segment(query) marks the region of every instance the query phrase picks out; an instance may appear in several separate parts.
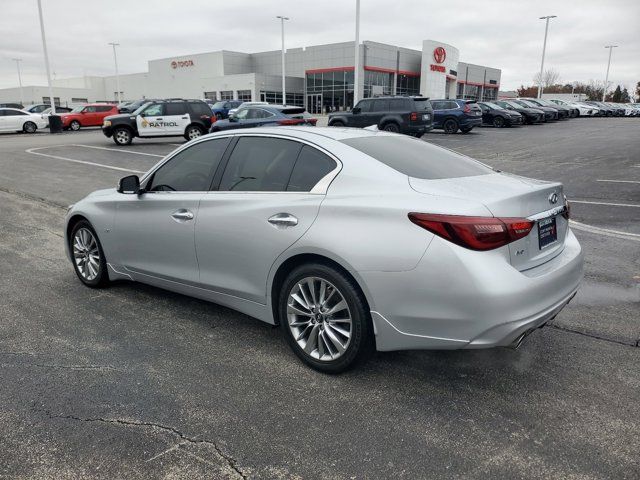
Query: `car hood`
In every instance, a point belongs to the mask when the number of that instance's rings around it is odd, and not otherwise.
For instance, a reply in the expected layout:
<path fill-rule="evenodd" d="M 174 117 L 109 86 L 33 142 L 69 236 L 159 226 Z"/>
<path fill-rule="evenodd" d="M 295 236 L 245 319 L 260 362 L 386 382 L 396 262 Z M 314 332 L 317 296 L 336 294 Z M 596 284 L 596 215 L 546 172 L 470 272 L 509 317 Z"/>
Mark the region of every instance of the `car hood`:
<path fill-rule="evenodd" d="M 106 119 L 104 120 L 124 119 L 127 119 L 132 117 L 135 118 L 131 113 L 122 113 L 120 114 L 110 115 L 104 118 Z"/>

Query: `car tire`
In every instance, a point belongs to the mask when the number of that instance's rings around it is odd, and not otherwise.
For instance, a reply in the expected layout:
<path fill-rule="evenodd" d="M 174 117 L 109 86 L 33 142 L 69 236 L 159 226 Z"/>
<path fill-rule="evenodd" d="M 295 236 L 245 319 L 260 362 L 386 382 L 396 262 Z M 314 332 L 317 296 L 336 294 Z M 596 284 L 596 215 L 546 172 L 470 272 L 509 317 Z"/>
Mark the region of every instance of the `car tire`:
<path fill-rule="evenodd" d="M 69 236 L 69 247 L 75 272 L 82 283 L 91 288 L 100 288 L 106 286 L 109 282 L 107 269 L 107 265 L 102 246 L 96 233 L 91 224 L 85 220 L 81 220 L 74 225 Z"/>
<path fill-rule="evenodd" d="M 132 143 L 133 136 L 131 132 L 128 128 L 120 127 L 113 130 L 113 139 L 117 146 L 126 146 Z"/>
<path fill-rule="evenodd" d="M 189 125 L 185 131 L 185 132 L 184 136 L 187 141 L 193 140 L 202 136 L 203 135 L 203 131 L 199 126 L 195 125 Z"/>
<path fill-rule="evenodd" d="M 335 120 L 337 121 L 333 121 L 329 126 L 334 127 L 345 127 L 345 123 L 339 120 Z"/>
<path fill-rule="evenodd" d="M 455 134 L 458 130 L 458 124 L 456 120 L 450 118 L 450 119 L 445 120 L 443 124 L 443 129 L 446 134 Z"/>
<path fill-rule="evenodd" d="M 23 125 L 23 131 L 30 134 L 35 133 L 37 130 L 37 126 L 34 122 L 28 121 Z"/>
<path fill-rule="evenodd" d="M 69 126 L 70 130 L 74 131 L 78 131 L 81 127 L 80 121 L 74 120 L 70 122 Z"/>
<path fill-rule="evenodd" d="M 497 128 L 503 128 L 505 125 L 505 121 L 503 117 L 497 116 L 493 118 L 493 126 Z"/>
<path fill-rule="evenodd" d="M 386 123 L 381 130 L 393 133 L 398 133 L 400 132 L 400 128 L 398 124 L 394 122 L 388 122 L 390 123 Z"/>
<path fill-rule="evenodd" d="M 373 329 L 368 306 L 363 294 L 354 280 L 345 273 L 331 266 L 320 263 L 302 265 L 291 271 L 285 280 L 278 295 L 278 315 L 285 338 L 295 353 L 304 363 L 317 370 L 326 373 L 340 373 L 367 359 L 375 349 Z"/>

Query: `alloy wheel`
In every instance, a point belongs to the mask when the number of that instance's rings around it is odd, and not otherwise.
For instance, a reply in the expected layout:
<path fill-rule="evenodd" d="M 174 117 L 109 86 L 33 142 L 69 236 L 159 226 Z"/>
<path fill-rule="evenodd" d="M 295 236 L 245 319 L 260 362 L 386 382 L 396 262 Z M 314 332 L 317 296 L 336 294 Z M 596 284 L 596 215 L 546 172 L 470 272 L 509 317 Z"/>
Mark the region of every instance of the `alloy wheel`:
<path fill-rule="evenodd" d="M 126 144 L 129 142 L 130 136 L 129 132 L 127 130 L 121 129 L 115 133 L 117 143 L 122 144 Z"/>
<path fill-rule="evenodd" d="M 26 122 L 24 126 L 24 131 L 27 133 L 35 133 L 37 129 L 36 125 L 32 122 Z"/>
<path fill-rule="evenodd" d="M 294 340 L 305 353 L 316 360 L 325 361 L 332 361 L 342 356 L 349 346 L 352 336 L 352 316 L 343 294 L 331 283 L 321 277 L 305 277 L 296 283 L 289 293 L 287 300 L 287 321 Z"/>
<path fill-rule="evenodd" d="M 90 281 L 94 280 L 100 272 L 100 255 L 97 241 L 92 232 L 86 228 L 81 228 L 76 231 L 73 240 L 73 254 L 75 263 L 78 271 L 85 280 Z"/>
<path fill-rule="evenodd" d="M 190 140 L 192 140 L 200 137 L 202 135 L 201 130 L 195 127 L 193 127 L 188 130 L 187 135 Z"/>
<path fill-rule="evenodd" d="M 76 121 L 72 121 L 70 125 L 71 130 L 76 131 L 80 129 L 80 123 Z"/>

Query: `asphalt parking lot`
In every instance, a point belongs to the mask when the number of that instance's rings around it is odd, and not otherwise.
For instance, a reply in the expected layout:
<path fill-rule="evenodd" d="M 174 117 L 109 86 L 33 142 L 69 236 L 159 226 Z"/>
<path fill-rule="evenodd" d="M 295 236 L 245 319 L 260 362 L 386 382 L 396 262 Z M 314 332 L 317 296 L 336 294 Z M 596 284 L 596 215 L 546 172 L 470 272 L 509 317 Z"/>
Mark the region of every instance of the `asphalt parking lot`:
<path fill-rule="evenodd" d="M 142 285 L 120 283 L 100 292 L 82 287 L 65 257 L 62 239 L 64 208 L 95 189 L 114 186 L 121 176 L 147 170 L 183 140 L 136 140 L 130 147 L 118 148 L 97 129 L 54 135 L 0 135 L 0 476 L 8 478 L 595 478 L 640 478 L 640 161 L 640 120 L 625 118 L 593 118 L 509 129 L 480 128 L 467 135 L 427 134 L 422 139 L 472 156 L 506 172 L 561 182 L 572 203 L 574 229 L 586 252 L 586 278 L 576 298 L 551 324 L 533 333 L 519 350 L 378 353 L 371 362 L 344 375 L 327 377 L 301 365 L 275 328 L 225 308 Z"/>

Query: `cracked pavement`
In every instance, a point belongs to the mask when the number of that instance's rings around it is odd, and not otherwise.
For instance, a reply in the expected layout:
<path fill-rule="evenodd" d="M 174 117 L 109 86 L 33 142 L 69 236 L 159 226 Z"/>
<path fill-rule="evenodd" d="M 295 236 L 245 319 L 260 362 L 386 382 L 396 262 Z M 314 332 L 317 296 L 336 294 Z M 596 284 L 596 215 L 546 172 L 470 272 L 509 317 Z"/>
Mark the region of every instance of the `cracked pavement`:
<path fill-rule="evenodd" d="M 324 376 L 301 365 L 282 339 L 279 330 L 228 309 L 143 285 L 120 283 L 101 291 L 87 289 L 76 279 L 61 242 L 64 207 L 94 189 L 114 185 L 119 173 L 25 154 L 27 148 L 49 144 L 108 145 L 99 132 L 83 131 L 73 135 L 0 135 L 0 417 L 0 478 L 60 479 L 65 478 L 143 479 L 250 478 L 507 478 L 638 479 L 640 467 L 640 279 L 640 243 L 576 231 L 587 253 L 586 276 L 582 290 L 551 326 L 535 331 L 517 351 L 502 349 L 479 351 L 393 352 L 376 355 L 370 363 L 341 376 Z M 545 178 L 563 175 L 558 160 L 603 155 L 592 126 L 608 124 L 608 118 L 563 123 L 547 131 L 550 146 L 541 145 L 542 129 L 482 130 L 472 136 L 427 136 L 429 140 L 478 156 L 508 171 Z M 611 118 L 619 124 L 604 171 L 638 157 L 637 121 Z M 578 206 L 574 213 L 581 222 L 632 232 L 635 216 L 612 209 L 605 213 Z M 114 155 L 138 169 L 147 168 L 158 159 L 107 151 L 81 151 L 70 147 L 65 155 L 108 163 Z M 604 173 L 591 164 L 564 181 L 572 195 L 582 195 L 588 181 Z M 159 154 L 175 148 L 166 142 L 137 142 L 129 148 Z M 623 189 L 621 200 L 640 203 L 639 194 Z M 536 154 L 524 155 L 532 141 Z M 584 135 L 567 140 L 575 129 Z M 634 175 L 631 169 L 617 175 Z"/>

